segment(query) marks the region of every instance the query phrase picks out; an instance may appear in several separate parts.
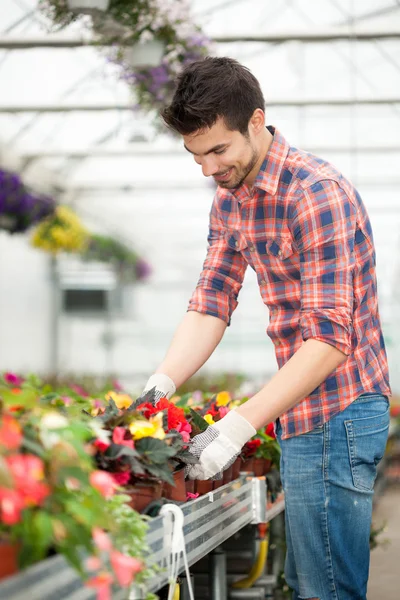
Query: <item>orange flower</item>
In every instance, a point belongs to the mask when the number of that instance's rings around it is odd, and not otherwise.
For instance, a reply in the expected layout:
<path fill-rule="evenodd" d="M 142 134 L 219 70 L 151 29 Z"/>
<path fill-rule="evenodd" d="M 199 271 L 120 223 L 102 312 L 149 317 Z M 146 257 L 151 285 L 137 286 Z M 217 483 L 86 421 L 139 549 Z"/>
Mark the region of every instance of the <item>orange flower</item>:
<path fill-rule="evenodd" d="M 20 425 L 16 419 L 9 415 L 5 414 L 1 419 L 0 432 L 0 445 L 5 447 L 8 450 L 14 450 L 19 448 L 21 444 L 22 440 L 22 431 Z"/>

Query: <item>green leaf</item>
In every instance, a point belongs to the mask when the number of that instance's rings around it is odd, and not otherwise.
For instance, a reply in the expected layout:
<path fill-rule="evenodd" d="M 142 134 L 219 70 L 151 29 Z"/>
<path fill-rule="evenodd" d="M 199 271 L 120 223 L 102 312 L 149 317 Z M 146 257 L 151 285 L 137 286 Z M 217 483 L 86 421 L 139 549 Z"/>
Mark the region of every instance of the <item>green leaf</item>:
<path fill-rule="evenodd" d="M 142 456 L 146 456 L 151 463 L 161 464 L 166 462 L 169 458 L 176 455 L 176 451 L 175 448 L 169 446 L 163 441 L 156 438 L 144 437 L 136 442 L 136 447 L 138 451 Z"/>
<path fill-rule="evenodd" d="M 175 402 L 175 405 L 179 407 L 186 407 L 188 400 L 192 397 L 192 393 L 190 392 L 187 393 L 181 396 L 179 400 Z"/>
<path fill-rule="evenodd" d="M 190 409 L 190 414 L 192 418 L 194 425 L 202 432 L 206 430 L 209 426 L 209 425 L 205 419 L 195 411 L 191 408 Z"/>
<path fill-rule="evenodd" d="M 3 401 L 6 406 L 11 406 L 20 405 L 26 408 L 33 408 L 37 403 L 37 399 L 38 395 L 37 392 L 31 389 L 22 389 L 20 393 L 17 394 L 6 388 L 0 388 L 0 397 Z"/>

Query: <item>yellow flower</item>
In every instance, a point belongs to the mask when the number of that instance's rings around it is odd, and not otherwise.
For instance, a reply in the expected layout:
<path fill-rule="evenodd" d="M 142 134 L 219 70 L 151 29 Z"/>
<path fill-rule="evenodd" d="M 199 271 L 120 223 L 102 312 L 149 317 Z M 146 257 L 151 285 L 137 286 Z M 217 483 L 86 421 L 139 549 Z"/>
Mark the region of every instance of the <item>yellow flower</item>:
<path fill-rule="evenodd" d="M 129 429 L 135 441 L 136 440 L 141 439 L 145 437 L 151 437 L 159 439 L 164 439 L 166 435 L 162 427 L 163 413 L 158 413 L 152 417 L 151 417 L 149 421 L 139 420 L 135 420 L 130 424 Z"/>
<path fill-rule="evenodd" d="M 215 424 L 215 422 L 211 414 L 206 414 L 204 417 L 204 418 L 209 425 L 211 425 Z"/>
<path fill-rule="evenodd" d="M 231 402 L 231 398 L 230 393 L 226 391 L 219 392 L 216 398 L 216 404 L 218 407 L 221 406 L 225 406 Z"/>
<path fill-rule="evenodd" d="M 109 391 L 106 395 L 107 399 L 112 399 L 116 405 L 118 409 L 125 409 L 130 407 L 133 401 L 131 397 L 129 395 L 125 394 L 119 394 L 113 391 Z"/>

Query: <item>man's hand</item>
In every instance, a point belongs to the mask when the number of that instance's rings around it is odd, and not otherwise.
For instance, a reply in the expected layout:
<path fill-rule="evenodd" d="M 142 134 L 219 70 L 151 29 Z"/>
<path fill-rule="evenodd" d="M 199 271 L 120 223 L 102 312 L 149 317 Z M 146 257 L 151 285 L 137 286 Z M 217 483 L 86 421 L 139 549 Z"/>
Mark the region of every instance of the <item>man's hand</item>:
<path fill-rule="evenodd" d="M 201 479 L 220 478 L 220 474 L 233 463 L 239 454 L 244 444 L 256 434 L 256 431 L 251 424 L 234 410 L 231 410 L 228 414 L 215 424 L 210 426 L 203 432 L 197 435 L 192 439 L 188 450 L 192 454 L 199 460 L 198 464 L 187 466 L 186 473 L 190 479 Z"/>
<path fill-rule="evenodd" d="M 135 402 L 136 406 L 145 402 L 149 402 L 155 406 L 156 406 L 160 399 L 165 397 L 169 399 L 176 391 L 175 383 L 166 375 L 160 373 L 156 373 L 149 378 L 141 395 Z"/>

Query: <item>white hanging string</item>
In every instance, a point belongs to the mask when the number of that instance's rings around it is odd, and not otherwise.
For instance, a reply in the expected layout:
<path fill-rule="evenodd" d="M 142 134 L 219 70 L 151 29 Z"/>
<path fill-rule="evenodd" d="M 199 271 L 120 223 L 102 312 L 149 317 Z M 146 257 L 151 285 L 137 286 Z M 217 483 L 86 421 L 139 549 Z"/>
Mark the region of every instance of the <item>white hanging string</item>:
<path fill-rule="evenodd" d="M 174 504 L 166 504 L 162 506 L 160 513 L 163 517 L 164 527 L 164 546 L 168 551 L 167 565 L 169 586 L 168 595 L 168 600 L 173 600 L 177 578 L 179 573 L 180 555 L 182 554 L 188 586 L 190 600 L 195 600 L 192 587 L 185 545 L 183 530 L 184 516 L 180 507 Z"/>

